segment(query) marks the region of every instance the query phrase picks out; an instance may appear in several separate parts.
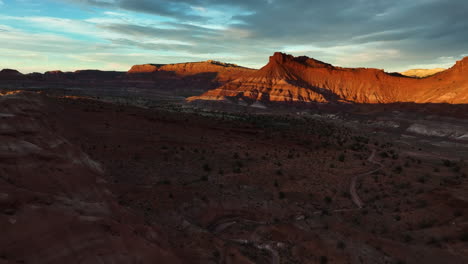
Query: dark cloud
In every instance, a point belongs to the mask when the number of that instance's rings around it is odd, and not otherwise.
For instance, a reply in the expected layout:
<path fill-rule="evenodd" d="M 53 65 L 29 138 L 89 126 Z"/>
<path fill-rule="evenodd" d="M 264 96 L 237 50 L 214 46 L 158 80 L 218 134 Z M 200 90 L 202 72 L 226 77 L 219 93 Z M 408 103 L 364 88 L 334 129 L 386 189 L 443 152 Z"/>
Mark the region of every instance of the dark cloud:
<path fill-rule="evenodd" d="M 171 30 L 151 27 L 132 25 L 101 25 L 105 28 L 132 36 L 141 34 L 187 42 L 192 46 L 178 45 L 175 49 L 186 49 L 193 48 L 193 52 L 219 52 L 223 50 L 236 54 L 268 54 L 271 50 L 298 45 L 309 45 L 322 48 L 342 46 L 372 44 L 376 48 L 398 50 L 404 58 L 389 58 L 388 65 L 395 65 L 403 61 L 410 62 L 417 59 L 422 61 L 441 56 L 457 56 L 468 53 L 468 20 L 465 15 L 468 8 L 467 0 L 341 0 L 265 0 L 261 1 L 243 0 L 175 0 L 171 1 L 153 0 L 63 0 L 69 2 L 159 15 L 173 18 L 177 21 Z M 193 11 L 193 7 L 212 8 L 224 13 L 231 22 L 226 30 L 214 30 L 192 25 L 188 22 L 207 23 L 214 19 Z M 372 62 L 370 66 L 378 66 L 381 61 Z M 135 45 L 152 47 L 133 41 Z M 321 54 L 305 54 L 311 56 L 321 56 Z"/>

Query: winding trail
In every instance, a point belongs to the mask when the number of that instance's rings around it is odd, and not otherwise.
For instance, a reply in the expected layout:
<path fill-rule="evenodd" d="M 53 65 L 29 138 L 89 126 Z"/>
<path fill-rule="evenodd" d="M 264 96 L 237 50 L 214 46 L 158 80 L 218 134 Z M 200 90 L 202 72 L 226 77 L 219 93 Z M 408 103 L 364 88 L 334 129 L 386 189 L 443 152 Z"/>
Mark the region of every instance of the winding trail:
<path fill-rule="evenodd" d="M 375 148 L 367 160 L 369 162 L 375 165 L 378 165 L 378 168 L 372 170 L 368 172 L 354 176 L 352 179 L 350 186 L 350 194 L 353 202 L 360 210 L 363 206 L 363 203 L 358 194 L 356 189 L 357 181 L 359 178 L 370 175 L 380 170 L 384 167 L 380 162 L 375 161 L 376 152 Z"/>
<path fill-rule="evenodd" d="M 241 222 L 252 223 L 259 225 L 267 225 L 272 223 L 262 222 L 230 216 L 224 219 L 219 219 L 214 223 L 205 229 L 187 221 L 190 225 L 195 226 L 199 231 L 210 233 L 222 239 L 222 240 L 243 245 L 253 245 L 255 248 L 269 252 L 272 264 L 280 264 L 281 260 L 280 255 L 277 249 L 281 243 L 273 241 L 266 241 L 262 242 L 257 240 L 235 239 L 224 239 L 219 236 L 225 230 L 234 225 L 241 223 Z M 335 210 L 332 212 L 344 212 L 358 210 L 363 207 L 363 203 L 357 193 L 356 187 L 358 178 L 370 175 L 382 169 L 384 165 L 376 161 L 375 162 L 376 150 L 374 149 L 369 157 L 367 161 L 379 167 L 370 171 L 354 176 L 352 179 L 350 187 L 350 192 L 353 203 L 359 208 L 357 209 L 341 209 Z M 312 214 L 319 214 L 323 211 L 317 211 Z M 298 221 L 303 219 L 295 219 Z"/>

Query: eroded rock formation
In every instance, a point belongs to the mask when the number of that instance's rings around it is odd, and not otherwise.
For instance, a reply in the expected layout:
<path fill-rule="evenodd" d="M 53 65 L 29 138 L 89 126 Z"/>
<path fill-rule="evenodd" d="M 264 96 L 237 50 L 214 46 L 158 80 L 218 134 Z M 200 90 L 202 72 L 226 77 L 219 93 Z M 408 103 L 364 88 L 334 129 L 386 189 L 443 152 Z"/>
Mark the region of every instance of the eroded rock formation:
<path fill-rule="evenodd" d="M 338 67 L 306 57 L 295 57 L 281 53 L 275 53 L 270 59 L 268 64 L 258 71 L 241 77 L 218 88 L 207 92 L 200 96 L 188 98 L 189 101 L 204 100 L 223 100 L 227 98 L 240 98 L 253 101 L 288 102 L 344 102 L 367 103 L 386 103 L 403 102 L 426 103 L 451 103 L 455 104 L 468 103 L 468 58 L 461 60 L 452 68 L 427 78 L 421 79 L 410 78 L 387 73 L 382 70 L 365 68 L 344 68 Z"/>

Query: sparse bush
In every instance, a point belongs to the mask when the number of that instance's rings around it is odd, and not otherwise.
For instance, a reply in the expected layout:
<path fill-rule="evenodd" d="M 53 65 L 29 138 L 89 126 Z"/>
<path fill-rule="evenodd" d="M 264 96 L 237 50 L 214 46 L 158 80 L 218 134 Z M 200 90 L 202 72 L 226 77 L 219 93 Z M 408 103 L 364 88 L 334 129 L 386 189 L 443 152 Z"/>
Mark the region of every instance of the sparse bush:
<path fill-rule="evenodd" d="M 419 223 L 419 227 L 420 229 L 424 229 L 433 227 L 436 222 L 434 219 L 426 219 L 424 220 Z"/>
<path fill-rule="evenodd" d="M 458 217 L 463 216 L 463 212 L 460 210 L 455 210 L 453 215 L 455 216 L 453 217 Z"/>
<path fill-rule="evenodd" d="M 460 236 L 460 240 L 464 242 L 468 242 L 468 231 L 464 231 Z"/>
<path fill-rule="evenodd" d="M 285 197 L 285 193 L 283 192 L 279 192 L 279 199 L 284 199 Z"/>
<path fill-rule="evenodd" d="M 203 165 L 203 167 L 204 171 L 209 172 L 212 170 L 209 164 L 207 163 Z"/>
<path fill-rule="evenodd" d="M 428 204 L 426 200 L 417 200 L 416 203 L 416 207 L 419 208 L 423 208 L 427 207 L 427 203 Z"/>
<path fill-rule="evenodd" d="M 418 178 L 418 182 L 423 183 L 423 184 L 426 183 L 426 177 L 425 176 L 421 176 Z"/>
<path fill-rule="evenodd" d="M 398 166 L 394 168 L 393 171 L 394 172 L 398 174 L 401 174 L 403 170 L 404 169 L 400 166 Z"/>
<path fill-rule="evenodd" d="M 409 234 L 405 234 L 403 238 L 403 241 L 406 243 L 411 243 L 409 242 L 413 241 L 413 237 Z"/>
<path fill-rule="evenodd" d="M 321 256 L 320 259 L 320 263 L 323 264 L 327 264 L 328 263 L 328 259 L 327 256 Z"/>
<path fill-rule="evenodd" d="M 453 164 L 450 160 L 443 160 L 442 162 L 444 166 L 449 167 L 450 167 L 454 166 L 454 162 Z"/>
<path fill-rule="evenodd" d="M 337 244 L 337 248 L 339 249 L 343 249 L 342 250 L 346 248 L 346 244 L 342 241 L 339 241 Z"/>
<path fill-rule="evenodd" d="M 279 184 L 277 180 L 275 180 L 274 183 L 274 187 L 278 188 L 279 186 Z"/>
<path fill-rule="evenodd" d="M 171 181 L 166 179 L 167 180 L 162 180 L 160 183 L 160 184 L 169 185 L 171 184 Z"/>
<path fill-rule="evenodd" d="M 343 153 L 339 155 L 338 159 L 340 162 L 344 162 L 345 160 L 345 156 Z"/>
<path fill-rule="evenodd" d="M 427 243 L 427 244 L 432 245 L 439 245 L 440 243 L 437 238 L 431 236 L 428 240 Z"/>

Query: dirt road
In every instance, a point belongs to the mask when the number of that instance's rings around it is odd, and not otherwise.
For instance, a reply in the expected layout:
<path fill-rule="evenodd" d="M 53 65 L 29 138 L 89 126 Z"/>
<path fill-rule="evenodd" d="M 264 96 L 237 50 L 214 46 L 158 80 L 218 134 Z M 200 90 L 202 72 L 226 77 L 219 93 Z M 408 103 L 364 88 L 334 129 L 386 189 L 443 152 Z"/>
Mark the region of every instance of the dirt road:
<path fill-rule="evenodd" d="M 357 181 L 360 177 L 367 176 L 372 174 L 382 169 L 383 165 L 375 160 L 376 150 L 374 149 L 371 154 L 367 160 L 369 162 L 373 164 L 378 166 L 379 167 L 368 172 L 354 176 L 351 182 L 350 189 L 350 193 L 352 200 L 358 208 L 362 208 L 363 207 L 363 203 L 358 194 L 356 189 Z"/>

